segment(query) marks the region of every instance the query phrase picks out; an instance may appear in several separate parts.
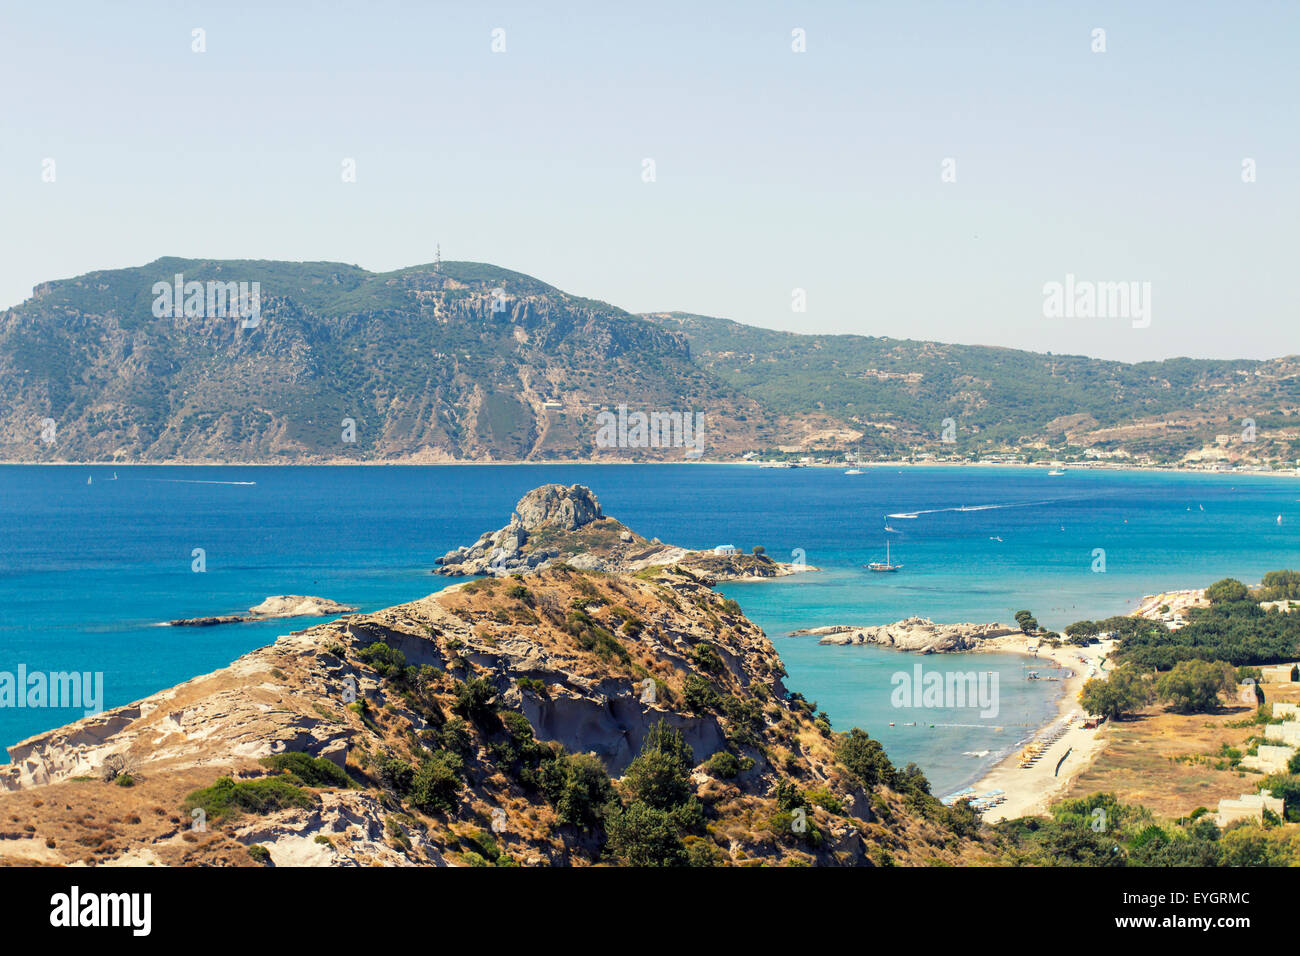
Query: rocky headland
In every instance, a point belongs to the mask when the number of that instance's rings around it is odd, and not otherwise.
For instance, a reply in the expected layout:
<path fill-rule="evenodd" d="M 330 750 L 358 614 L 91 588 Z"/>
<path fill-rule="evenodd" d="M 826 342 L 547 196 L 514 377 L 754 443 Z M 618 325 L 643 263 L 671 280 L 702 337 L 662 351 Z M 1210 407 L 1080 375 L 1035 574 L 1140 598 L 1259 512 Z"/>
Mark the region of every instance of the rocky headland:
<path fill-rule="evenodd" d="M 926 618 L 912 617 L 892 624 L 873 626 L 836 625 L 796 630 L 791 634 L 820 636 L 819 644 L 836 645 L 868 644 L 921 653 L 943 653 L 977 649 L 984 641 L 1022 633 L 1019 628 L 1003 626 L 997 623 L 987 624 L 962 623 L 942 626 Z"/>

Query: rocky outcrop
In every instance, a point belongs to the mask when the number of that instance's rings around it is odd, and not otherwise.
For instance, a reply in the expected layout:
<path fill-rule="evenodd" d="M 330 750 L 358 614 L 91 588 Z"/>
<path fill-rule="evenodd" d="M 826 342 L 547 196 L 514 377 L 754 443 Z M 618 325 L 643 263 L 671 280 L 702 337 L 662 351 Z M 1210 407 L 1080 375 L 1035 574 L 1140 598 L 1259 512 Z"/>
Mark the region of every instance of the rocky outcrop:
<path fill-rule="evenodd" d="M 781 564 L 762 554 L 736 554 L 718 555 L 710 551 L 694 551 L 640 536 L 618 521 L 604 515 L 594 493 L 586 486 L 550 484 L 529 491 L 517 504 L 508 524 L 497 531 L 483 534 L 473 544 L 453 550 L 437 559 L 435 573 L 452 576 L 528 574 L 560 563 L 582 570 L 633 573 L 652 567 L 679 565 L 710 582 L 781 576 L 816 569 L 804 564 Z"/>
<path fill-rule="evenodd" d="M 556 484 L 547 484 L 529 492 L 517 503 L 511 524 L 528 532 L 546 529 L 573 531 L 604 517 L 597 499 L 589 488 L 577 484 L 567 487 Z"/>
<path fill-rule="evenodd" d="M 869 644 L 922 653 L 937 653 L 972 650 L 988 639 L 1021 633 L 1019 629 L 998 624 L 975 624 L 967 623 L 940 625 L 926 618 L 912 617 L 892 624 L 875 626 L 858 626 L 838 625 L 796 630 L 791 635 L 809 635 L 820 636 L 819 644 L 838 645 Z"/>
<path fill-rule="evenodd" d="M 248 615 L 228 615 L 172 620 L 167 623 L 173 626 L 208 626 L 222 624 L 298 617 L 319 617 L 353 612 L 356 608 L 324 598 L 298 595 L 280 595 L 269 597 L 250 609 Z"/>

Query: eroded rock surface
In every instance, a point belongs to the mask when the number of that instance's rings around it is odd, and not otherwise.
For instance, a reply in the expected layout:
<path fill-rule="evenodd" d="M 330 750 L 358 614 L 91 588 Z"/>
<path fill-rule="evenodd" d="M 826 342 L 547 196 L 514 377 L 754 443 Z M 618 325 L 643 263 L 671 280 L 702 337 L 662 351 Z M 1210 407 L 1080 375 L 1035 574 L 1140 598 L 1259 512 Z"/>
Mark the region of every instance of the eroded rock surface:
<path fill-rule="evenodd" d="M 1019 628 L 1003 626 L 997 623 L 987 624 L 962 623 L 949 625 L 939 625 L 926 618 L 913 617 L 892 624 L 873 626 L 834 625 L 793 631 L 792 635 L 811 635 L 820 636 L 819 644 L 838 645 L 869 644 L 922 653 L 936 653 L 971 650 L 987 639 L 1020 633 Z"/>

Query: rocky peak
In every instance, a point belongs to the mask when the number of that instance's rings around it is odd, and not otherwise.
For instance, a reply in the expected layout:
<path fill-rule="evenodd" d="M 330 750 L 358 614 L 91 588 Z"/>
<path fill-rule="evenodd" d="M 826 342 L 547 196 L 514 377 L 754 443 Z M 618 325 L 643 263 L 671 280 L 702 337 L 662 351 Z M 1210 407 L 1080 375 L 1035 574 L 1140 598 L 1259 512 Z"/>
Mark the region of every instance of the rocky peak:
<path fill-rule="evenodd" d="M 531 490 L 520 499 L 506 527 L 484 534 L 471 545 L 452 550 L 436 560 L 435 573 L 452 576 L 525 574 L 543 570 L 558 562 L 580 569 L 620 573 L 637 573 L 649 567 L 681 565 L 709 581 L 781 576 L 815 568 L 804 564 L 781 564 L 762 554 L 718 556 L 711 551 L 700 552 L 644 538 L 615 519 L 605 515 L 592 490 L 582 485 L 547 484 Z"/>
<path fill-rule="evenodd" d="M 516 505 L 513 523 L 527 531 L 550 529 L 572 531 L 604 517 L 599 503 L 591 489 L 577 484 L 568 487 L 558 484 L 547 484 L 534 489 L 523 496 Z"/>

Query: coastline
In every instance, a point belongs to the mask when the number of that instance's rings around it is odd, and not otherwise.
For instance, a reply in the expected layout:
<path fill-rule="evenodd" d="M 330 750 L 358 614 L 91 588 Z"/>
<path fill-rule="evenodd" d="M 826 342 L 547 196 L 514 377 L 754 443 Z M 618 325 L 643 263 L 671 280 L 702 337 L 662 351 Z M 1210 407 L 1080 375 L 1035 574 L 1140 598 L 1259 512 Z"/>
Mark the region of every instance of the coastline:
<path fill-rule="evenodd" d="M 281 462 L 259 461 L 206 461 L 183 460 L 118 462 L 112 461 L 65 461 L 0 460 L 0 467 L 48 466 L 119 468 L 145 467 L 246 468 L 319 467 L 404 467 L 483 466 L 506 467 L 649 466 L 711 465 L 738 467 L 764 468 L 764 464 L 756 461 L 691 459 L 665 460 L 552 459 L 495 461 L 454 459 L 440 460 L 370 460 L 333 458 Z M 1037 462 L 923 461 L 898 460 L 842 463 L 805 463 L 787 466 L 791 469 L 823 469 L 842 470 L 848 467 L 863 469 L 895 468 L 942 469 L 978 468 L 989 469 L 1042 470 L 1064 467 L 1065 471 L 1150 474 L 1163 473 L 1232 478 L 1253 477 L 1300 478 L 1300 468 L 1265 470 L 1251 468 L 1224 470 L 1166 465 Z"/>
<path fill-rule="evenodd" d="M 1089 675 L 1090 663 L 1099 672 L 1113 645 L 1112 640 L 1082 648 L 1067 644 L 1054 648 L 1039 644 L 1036 653 L 1030 649 L 1030 638 L 1023 636 L 992 638 L 982 643 L 974 652 L 1000 651 L 1050 661 L 1070 671 L 1070 677 L 1061 681 L 1062 691 L 1057 703 L 1055 716 L 985 772 L 972 786 L 977 795 L 1002 790 L 1003 801 L 981 815 L 989 823 L 1022 816 L 1044 814 L 1051 802 L 1064 793 L 1076 776 L 1089 766 L 1106 744 L 1101 727 L 1090 729 L 1083 727 L 1078 696 Z M 1048 746 L 1035 764 L 1025 768 L 1019 766 L 1020 753 L 1030 742 L 1040 739 L 1050 730 L 1067 724 L 1065 731 Z"/>

